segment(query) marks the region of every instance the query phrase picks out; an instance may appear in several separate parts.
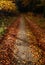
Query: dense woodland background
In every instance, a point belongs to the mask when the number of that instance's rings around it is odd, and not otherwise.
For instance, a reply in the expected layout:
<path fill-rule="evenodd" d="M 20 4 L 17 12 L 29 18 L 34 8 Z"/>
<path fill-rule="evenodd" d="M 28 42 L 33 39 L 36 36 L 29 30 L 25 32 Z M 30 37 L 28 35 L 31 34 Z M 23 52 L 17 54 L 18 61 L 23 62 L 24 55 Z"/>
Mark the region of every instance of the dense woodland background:
<path fill-rule="evenodd" d="M 1 12 L 5 13 L 9 13 L 13 14 L 11 13 L 24 12 L 32 12 L 36 14 L 40 14 L 38 13 L 43 14 L 44 18 L 45 16 L 45 0 L 0 0 L 0 13 L 3 13 Z"/>

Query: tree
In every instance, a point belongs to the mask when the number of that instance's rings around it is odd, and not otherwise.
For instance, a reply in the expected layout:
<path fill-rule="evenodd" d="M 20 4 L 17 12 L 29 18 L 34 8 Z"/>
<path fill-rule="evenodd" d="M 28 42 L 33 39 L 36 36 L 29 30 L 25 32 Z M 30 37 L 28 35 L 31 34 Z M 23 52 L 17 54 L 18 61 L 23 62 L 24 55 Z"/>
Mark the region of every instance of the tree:
<path fill-rule="evenodd" d="M 13 0 L 1 0 L 0 3 L 0 12 L 2 10 L 10 12 L 10 11 L 14 12 L 15 11 L 16 13 L 17 7 L 15 3 L 13 3 Z"/>

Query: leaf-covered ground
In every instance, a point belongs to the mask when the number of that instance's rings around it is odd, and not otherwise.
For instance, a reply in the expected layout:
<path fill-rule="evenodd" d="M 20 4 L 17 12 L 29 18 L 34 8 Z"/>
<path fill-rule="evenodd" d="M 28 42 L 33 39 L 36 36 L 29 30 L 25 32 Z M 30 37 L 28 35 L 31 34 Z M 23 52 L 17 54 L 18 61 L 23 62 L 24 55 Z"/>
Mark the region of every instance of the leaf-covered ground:
<path fill-rule="evenodd" d="M 39 14 L 34 16 L 34 13 L 29 13 L 27 14 L 30 19 L 35 22 L 45 31 L 45 18 L 43 16 Z"/>
<path fill-rule="evenodd" d="M 34 21 L 37 22 L 38 19 L 38 21 L 37 26 L 39 25 L 38 24 L 41 25 L 40 23 L 40 19 L 36 17 L 33 18 L 33 16 L 30 16 L 28 15 L 29 16 L 25 15 L 21 15 L 20 17 L 7 17 L 9 18 L 4 17 L 0 19 L 2 25 L 0 25 L 0 32 L 2 32 L 0 34 L 2 34 L 2 33 L 5 34 L 3 38 L 3 40 L 1 40 L 0 47 L 0 64 L 3 65 L 16 65 L 14 64 L 19 65 L 44 65 L 45 63 L 45 53 L 43 51 L 37 44 L 39 44 L 37 40 L 35 35 L 34 34 L 31 29 L 32 29 L 30 26 L 29 22 L 25 19 L 25 16 L 26 16 L 30 18 L 30 19 L 34 20 L 31 22 L 35 22 Z M 8 31 L 4 33 L 3 33 L 4 31 Z M 39 27 L 40 28 L 42 26 Z M 42 18 L 41 19 L 42 21 Z"/>

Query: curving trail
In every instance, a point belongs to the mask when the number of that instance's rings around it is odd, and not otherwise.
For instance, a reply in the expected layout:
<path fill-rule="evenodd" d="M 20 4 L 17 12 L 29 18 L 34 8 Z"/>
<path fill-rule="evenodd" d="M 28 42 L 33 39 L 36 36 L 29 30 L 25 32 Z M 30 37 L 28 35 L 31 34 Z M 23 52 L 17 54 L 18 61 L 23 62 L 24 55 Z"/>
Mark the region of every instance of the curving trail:
<path fill-rule="evenodd" d="M 43 49 L 45 52 L 45 34 L 43 34 L 42 29 L 41 31 L 40 27 L 38 27 L 32 20 L 31 22 L 27 16 L 22 17 L 24 16 L 22 15 L 18 17 L 17 20 L 12 23 L 10 27 L 8 27 L 7 32 L 6 32 L 3 40 L 1 40 L 0 49 L 0 65 L 34 65 L 38 64 L 39 65 L 43 64 L 44 65 L 45 61 L 45 57 L 44 59 L 45 53 L 44 54 Z M 39 46 L 41 46 L 42 49 L 41 50 Z"/>

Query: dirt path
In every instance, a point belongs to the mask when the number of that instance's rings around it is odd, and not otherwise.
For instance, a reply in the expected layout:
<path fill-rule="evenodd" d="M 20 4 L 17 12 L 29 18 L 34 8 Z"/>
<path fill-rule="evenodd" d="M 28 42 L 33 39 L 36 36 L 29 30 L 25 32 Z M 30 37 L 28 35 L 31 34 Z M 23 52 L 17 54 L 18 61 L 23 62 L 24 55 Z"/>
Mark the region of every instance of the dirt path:
<path fill-rule="evenodd" d="M 38 46 L 35 46 L 35 44 L 37 44 L 38 42 L 37 42 L 37 39 L 39 40 L 38 38 L 40 37 L 40 38 L 42 38 L 42 35 L 39 34 L 42 34 L 42 32 L 40 31 L 40 29 L 38 29 L 38 31 L 35 30 L 37 29 L 37 25 L 32 22 L 29 21 L 29 19 L 26 16 L 25 18 L 22 16 L 18 18 L 17 18 L 17 20 L 12 23 L 12 25 L 7 29 L 8 30 L 7 33 L 5 34 L 4 39 L 2 40 L 2 42 L 1 42 L 1 46 L 0 46 L 0 65 L 34 65 L 34 64 L 39 64 L 40 65 L 41 62 L 42 62 L 42 57 L 41 56 L 42 55 L 42 50 L 40 48 L 38 48 Z M 38 34 L 38 35 L 40 35 L 39 37 L 36 36 L 38 31 L 40 31 Z M 37 39 L 35 38 L 35 36 L 37 37 Z M 35 29 L 33 30 L 33 28 Z M 35 34 L 33 34 L 34 32 Z M 30 24 L 29 23 L 30 23 Z M 36 25 L 36 26 L 35 25 Z M 33 26 L 33 27 L 32 27 Z M 36 27 L 36 28 L 35 28 Z M 30 30 L 31 29 L 31 30 Z M 35 32 L 36 32 L 36 33 Z M 41 37 L 40 36 L 41 36 Z M 42 42 L 41 42 L 42 43 Z M 40 61 L 41 61 L 41 62 Z"/>

